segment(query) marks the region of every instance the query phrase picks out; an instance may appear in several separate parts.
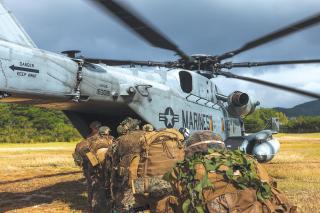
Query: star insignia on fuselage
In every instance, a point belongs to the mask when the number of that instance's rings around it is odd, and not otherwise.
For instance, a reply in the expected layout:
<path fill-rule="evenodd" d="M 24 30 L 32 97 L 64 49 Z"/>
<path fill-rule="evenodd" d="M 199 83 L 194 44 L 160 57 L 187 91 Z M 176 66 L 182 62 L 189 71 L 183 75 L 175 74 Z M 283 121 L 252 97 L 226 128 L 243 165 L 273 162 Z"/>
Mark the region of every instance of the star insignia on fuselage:
<path fill-rule="evenodd" d="M 163 121 L 166 127 L 169 128 L 173 128 L 176 122 L 179 122 L 179 115 L 174 114 L 174 112 L 172 108 L 171 107 L 167 107 L 169 108 L 166 108 L 164 113 L 159 113 L 159 121 Z"/>

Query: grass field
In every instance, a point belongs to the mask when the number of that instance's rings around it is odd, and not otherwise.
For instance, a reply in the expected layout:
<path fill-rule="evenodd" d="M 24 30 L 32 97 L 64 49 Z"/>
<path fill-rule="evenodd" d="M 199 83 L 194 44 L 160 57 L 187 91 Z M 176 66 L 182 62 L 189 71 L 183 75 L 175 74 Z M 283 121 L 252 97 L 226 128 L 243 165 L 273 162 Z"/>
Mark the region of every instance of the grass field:
<path fill-rule="evenodd" d="M 299 206 L 299 212 L 314 213 L 320 213 L 320 136 L 319 132 L 314 134 L 280 134 L 276 136 L 281 143 L 281 148 L 280 152 L 273 161 L 265 165 L 272 176 L 277 180 L 279 188 L 285 192 L 290 199 L 294 203 Z"/>
<path fill-rule="evenodd" d="M 81 212 L 86 211 L 86 197 L 84 181 L 82 174 L 79 169 L 74 164 L 71 154 L 75 147 L 75 143 L 52 143 L 48 144 L 29 144 L 25 145 L 13 144 L 0 144 L 0 167 L 2 172 L 0 174 L 0 212 L 76 212 Z"/>
<path fill-rule="evenodd" d="M 28 145 L 10 144 L 0 144 L 0 213 L 7 212 L 85 212 L 87 208 L 85 188 L 83 177 L 79 169 L 74 164 L 71 155 L 76 143 L 50 143 L 48 144 L 32 144 Z M 320 212 L 319 208 L 320 204 L 320 133 L 315 134 L 293 134 L 287 135 L 279 134 L 277 136 L 281 142 L 281 151 L 272 162 L 265 165 L 272 176 L 278 181 L 278 185 L 299 208 L 299 212 L 304 212 L 311 213 Z"/>

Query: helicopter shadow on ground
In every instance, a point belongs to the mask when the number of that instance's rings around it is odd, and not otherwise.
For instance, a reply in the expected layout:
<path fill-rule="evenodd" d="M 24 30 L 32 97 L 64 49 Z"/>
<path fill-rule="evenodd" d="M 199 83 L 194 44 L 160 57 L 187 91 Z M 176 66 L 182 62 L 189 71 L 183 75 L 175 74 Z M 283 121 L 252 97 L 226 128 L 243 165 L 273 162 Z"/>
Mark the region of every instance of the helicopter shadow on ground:
<path fill-rule="evenodd" d="M 28 192 L 0 192 L 0 212 L 3 212 L 36 206 L 45 204 L 49 204 L 55 201 L 61 201 L 68 204 L 71 210 L 81 210 L 85 212 L 87 211 L 87 201 L 85 196 L 82 196 L 86 190 L 86 186 L 82 183 L 84 179 L 77 180 L 57 183 L 53 185 L 44 187 Z"/>

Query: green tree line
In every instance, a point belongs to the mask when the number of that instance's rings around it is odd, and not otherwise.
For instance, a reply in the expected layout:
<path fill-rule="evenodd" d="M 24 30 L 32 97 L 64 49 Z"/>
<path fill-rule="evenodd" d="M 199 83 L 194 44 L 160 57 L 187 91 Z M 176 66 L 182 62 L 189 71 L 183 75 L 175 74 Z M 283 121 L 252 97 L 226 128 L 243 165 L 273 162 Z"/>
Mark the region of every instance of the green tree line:
<path fill-rule="evenodd" d="M 77 130 L 72 125 L 66 116 L 60 111 L 34 107 L 26 105 L 4 104 L 0 104 L 0 143 L 22 143 L 45 142 L 68 141 L 75 141 L 80 139 L 81 137 Z M 246 117 L 244 120 L 246 132 L 257 132 L 261 130 L 270 128 L 270 118 L 275 117 L 279 118 L 281 125 L 280 132 L 297 133 L 320 132 L 320 116 L 302 116 L 292 119 L 288 119 L 286 115 L 273 109 L 266 109 L 262 108 L 257 110 L 252 114 Z"/>
<path fill-rule="evenodd" d="M 288 123 L 281 128 L 283 132 L 294 133 L 307 133 L 320 132 L 320 116 L 302 116 L 288 121 Z"/>
<path fill-rule="evenodd" d="M 68 119 L 61 111 L 39 108 L 26 105 L 4 104 L 0 104 L 0 142 L 5 143 L 24 143 L 41 142 L 72 141 L 79 140 L 81 137 L 77 130 L 73 127 Z"/>
<path fill-rule="evenodd" d="M 257 109 L 254 113 L 246 117 L 244 120 L 246 132 L 256 132 L 260 131 L 264 129 L 271 129 L 270 122 L 270 118 L 273 117 L 279 118 L 280 122 L 280 132 L 287 133 L 307 133 L 320 132 L 320 116 L 301 116 L 294 118 L 289 119 L 284 113 L 277 111 L 273 109 L 269 109 L 261 108 L 262 109 Z"/>

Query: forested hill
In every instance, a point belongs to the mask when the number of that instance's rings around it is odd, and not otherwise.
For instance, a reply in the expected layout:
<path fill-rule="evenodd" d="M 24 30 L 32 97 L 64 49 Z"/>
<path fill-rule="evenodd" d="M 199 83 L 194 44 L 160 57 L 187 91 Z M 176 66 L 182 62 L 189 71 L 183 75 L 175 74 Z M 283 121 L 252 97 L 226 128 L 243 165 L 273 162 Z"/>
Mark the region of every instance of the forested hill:
<path fill-rule="evenodd" d="M 320 100 L 315 100 L 317 101 L 312 101 L 301 104 L 296 106 L 292 108 L 279 108 L 281 107 L 273 108 L 276 110 L 282 112 L 287 116 L 290 117 L 309 116 L 320 116 Z"/>
<path fill-rule="evenodd" d="M 48 142 L 61 141 L 70 141 L 79 140 L 81 137 L 75 128 L 74 129 L 70 122 L 62 112 L 58 111 L 39 108 L 24 105 L 4 104 L 0 104 L 0 142 L 5 143 L 9 142 L 16 143 Z"/>
<path fill-rule="evenodd" d="M 23 105 L 7 104 L 0 104 L 0 143 L 21 143 L 44 142 L 67 141 L 76 141 L 81 139 L 81 137 L 77 130 L 73 127 L 67 117 L 60 111 L 46 109 Z M 245 119 L 245 125 L 248 132 L 256 132 L 266 128 L 268 121 L 271 117 L 279 117 L 282 125 L 282 131 L 289 132 L 320 132 L 320 100 L 298 105 L 290 109 L 281 108 L 269 109 L 260 109 Z M 296 117 L 298 118 L 288 120 L 288 117 Z"/>

